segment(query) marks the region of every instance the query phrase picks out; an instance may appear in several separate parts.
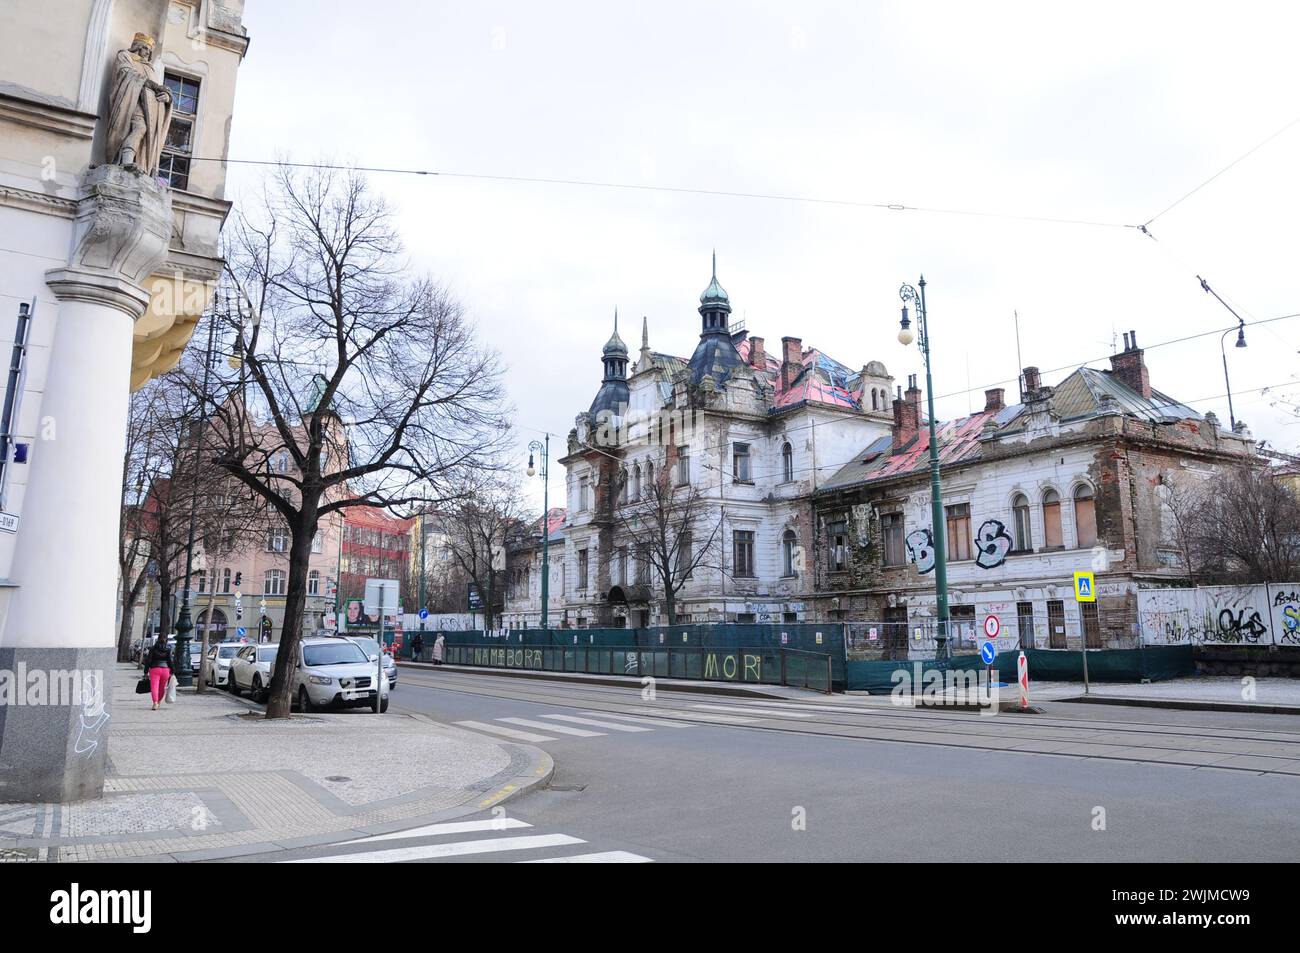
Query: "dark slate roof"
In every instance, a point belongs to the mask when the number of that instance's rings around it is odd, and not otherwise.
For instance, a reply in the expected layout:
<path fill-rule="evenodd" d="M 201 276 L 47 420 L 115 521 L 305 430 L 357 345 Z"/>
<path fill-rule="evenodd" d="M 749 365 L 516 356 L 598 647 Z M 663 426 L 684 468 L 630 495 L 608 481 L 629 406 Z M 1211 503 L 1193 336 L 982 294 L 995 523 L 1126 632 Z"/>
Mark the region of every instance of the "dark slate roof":
<path fill-rule="evenodd" d="M 1080 366 L 1054 389 L 1047 402 L 1051 412 L 1063 421 L 1077 421 L 1116 412 L 1147 421 L 1202 420 L 1202 416 L 1187 406 L 1154 389 L 1150 399 L 1144 398 L 1109 372 Z M 922 473 L 928 469 L 929 436 L 927 423 L 922 419 L 919 434 L 897 454 L 893 453 L 893 437 L 887 434 L 874 441 L 823 484 L 818 492 L 831 491 L 909 473 Z M 1022 418 L 1027 407 L 1016 403 L 996 412 L 984 411 L 939 424 L 940 465 L 975 462 L 981 455 L 980 437 L 988 420 L 993 418 L 1001 434 L 1023 431 L 1028 421 Z M 1113 398 L 1113 407 L 1103 407 L 1102 397 Z"/>

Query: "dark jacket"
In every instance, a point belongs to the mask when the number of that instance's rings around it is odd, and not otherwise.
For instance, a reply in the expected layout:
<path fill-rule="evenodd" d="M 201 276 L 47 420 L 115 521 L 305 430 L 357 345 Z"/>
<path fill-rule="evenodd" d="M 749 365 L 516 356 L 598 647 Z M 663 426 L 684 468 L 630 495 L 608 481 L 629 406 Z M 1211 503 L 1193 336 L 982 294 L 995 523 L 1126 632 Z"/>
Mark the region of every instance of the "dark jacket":
<path fill-rule="evenodd" d="M 151 646 L 146 658 L 146 668 L 164 667 L 171 668 L 171 654 L 165 639 L 160 638 Z"/>

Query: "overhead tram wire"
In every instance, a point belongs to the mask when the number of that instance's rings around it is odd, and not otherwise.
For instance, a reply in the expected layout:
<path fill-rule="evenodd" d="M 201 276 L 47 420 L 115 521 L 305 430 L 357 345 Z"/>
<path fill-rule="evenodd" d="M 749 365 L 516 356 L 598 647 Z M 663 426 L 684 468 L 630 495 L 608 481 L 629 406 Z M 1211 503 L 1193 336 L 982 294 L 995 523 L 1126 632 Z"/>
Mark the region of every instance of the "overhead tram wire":
<path fill-rule="evenodd" d="M 1146 229 L 1154 222 L 1194 195 L 1202 189 L 1293 127 L 1300 123 L 1299 115 L 1215 173 L 1140 225 L 1136 227 L 1145 234 L 1149 234 Z"/>
<path fill-rule="evenodd" d="M 989 218 L 1023 222 L 1137 230 L 1140 226 L 1128 223 L 994 211 L 962 209 L 775 193 L 749 192 L 730 190 L 579 179 L 508 175 L 413 168 L 357 165 L 195 156 L 190 162 L 210 161 L 233 165 L 278 166 L 288 168 L 312 169 L 452 178 L 526 184 L 534 184 L 749 199 L 892 211 Z"/>

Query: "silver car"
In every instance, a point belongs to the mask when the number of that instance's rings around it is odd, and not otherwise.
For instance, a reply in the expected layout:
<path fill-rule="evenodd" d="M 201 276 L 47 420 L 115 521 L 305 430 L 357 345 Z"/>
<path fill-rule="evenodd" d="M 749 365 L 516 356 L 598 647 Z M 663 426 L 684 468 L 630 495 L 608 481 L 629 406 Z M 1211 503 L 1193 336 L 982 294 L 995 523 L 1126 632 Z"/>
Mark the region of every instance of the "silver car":
<path fill-rule="evenodd" d="M 352 640 L 334 637 L 304 639 L 300 644 L 293 674 L 293 700 L 301 711 L 306 712 L 319 708 L 365 706 L 380 712 L 386 711 L 389 703 L 389 688 L 386 678 L 379 679 L 378 691 L 375 685 L 378 675 L 375 662 Z"/>
<path fill-rule="evenodd" d="M 230 662 L 228 673 L 227 687 L 231 694 L 238 696 L 242 690 L 248 690 L 254 701 L 264 702 L 270 685 L 279 648 L 279 644 L 269 643 L 267 644 L 252 644 L 241 646 Z"/>
<path fill-rule="evenodd" d="M 216 687 L 226 685 L 231 662 L 238 651 L 248 643 L 232 642 L 218 643 L 209 647 L 206 676 L 208 685 Z"/>
<path fill-rule="evenodd" d="M 388 680 L 390 689 L 395 688 L 398 676 L 397 665 L 392 655 L 386 651 L 381 652 L 379 645 L 376 639 L 366 636 L 357 636 L 345 635 L 344 637 L 356 643 L 370 657 L 371 661 L 376 661 L 378 656 L 382 654 L 384 670 Z"/>

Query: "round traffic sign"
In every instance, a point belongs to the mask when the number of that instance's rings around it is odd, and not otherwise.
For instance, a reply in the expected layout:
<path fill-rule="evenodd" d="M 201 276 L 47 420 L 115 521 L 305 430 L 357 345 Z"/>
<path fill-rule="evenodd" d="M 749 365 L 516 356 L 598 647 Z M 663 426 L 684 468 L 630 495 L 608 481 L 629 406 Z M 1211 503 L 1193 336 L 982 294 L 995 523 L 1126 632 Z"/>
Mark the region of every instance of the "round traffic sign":
<path fill-rule="evenodd" d="M 426 607 L 422 607 L 419 611 L 418 615 L 420 619 L 424 620 L 429 617 L 429 612 Z"/>
<path fill-rule="evenodd" d="M 991 639 L 998 637 L 1001 629 L 1000 619 L 996 615 L 990 614 L 984 619 L 983 628 L 986 636 Z"/>
<path fill-rule="evenodd" d="M 997 650 L 995 644 L 991 641 L 987 641 L 983 643 L 980 652 L 980 658 L 987 664 L 992 664 L 997 655 Z"/>

